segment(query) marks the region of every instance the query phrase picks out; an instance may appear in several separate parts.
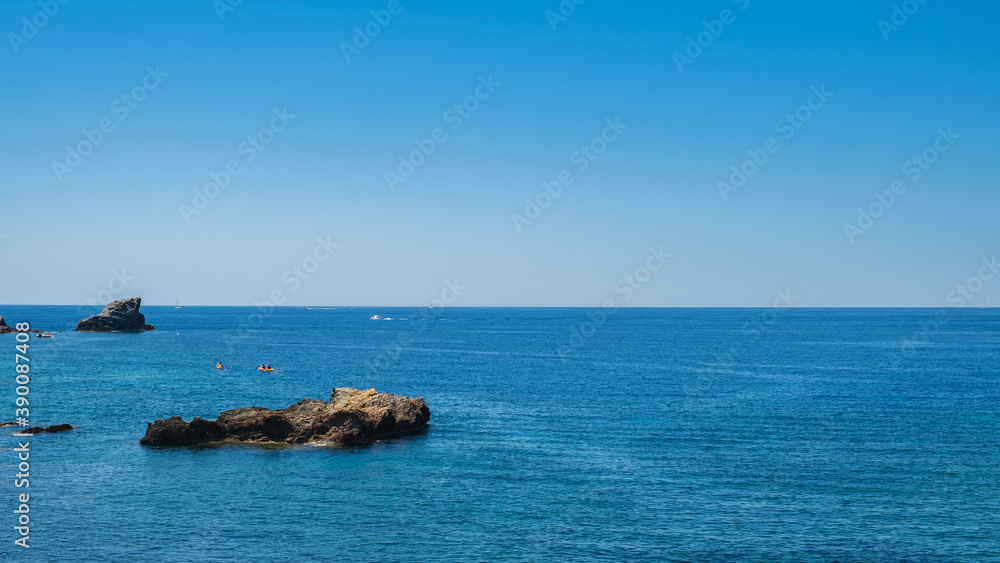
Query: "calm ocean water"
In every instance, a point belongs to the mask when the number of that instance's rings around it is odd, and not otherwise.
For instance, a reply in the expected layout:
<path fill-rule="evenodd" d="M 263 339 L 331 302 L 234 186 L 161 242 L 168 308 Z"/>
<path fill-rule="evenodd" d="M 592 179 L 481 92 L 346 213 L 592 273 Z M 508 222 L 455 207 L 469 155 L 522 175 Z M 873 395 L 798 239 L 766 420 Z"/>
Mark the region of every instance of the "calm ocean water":
<path fill-rule="evenodd" d="M 938 320 L 933 310 L 790 310 L 775 314 L 753 309 L 621 310 L 604 319 L 577 309 L 276 309 L 261 319 L 253 308 L 143 307 L 157 333 L 105 335 L 64 332 L 49 340 L 32 338 L 31 423 L 71 423 L 79 430 L 31 439 L 31 549 L 14 547 L 15 463 L 10 432 L 3 436 L 0 559 L 14 561 L 282 561 L 286 560 L 375 561 L 585 560 L 734 561 L 979 561 L 1000 558 L 1000 311 L 955 310 Z M 428 432 L 349 451 L 308 446 L 148 449 L 137 445 L 149 421 L 174 415 L 212 417 L 225 409 L 254 405 L 279 409 L 306 397 L 328 399 L 333 386 L 352 386 L 425 398 L 433 413 Z M 69 331 L 89 312 L 73 307 L 0 307 L 7 321 L 30 320 L 34 328 Z M 13 336 L 1 336 L 9 373 L 0 389 L 0 420 L 14 419 Z M 266 375 L 253 368 L 271 362 L 280 371 Z M 899 346 L 927 332 L 901 354 Z M 394 320 L 369 321 L 374 313 Z M 229 369 L 213 370 L 217 358 Z"/>

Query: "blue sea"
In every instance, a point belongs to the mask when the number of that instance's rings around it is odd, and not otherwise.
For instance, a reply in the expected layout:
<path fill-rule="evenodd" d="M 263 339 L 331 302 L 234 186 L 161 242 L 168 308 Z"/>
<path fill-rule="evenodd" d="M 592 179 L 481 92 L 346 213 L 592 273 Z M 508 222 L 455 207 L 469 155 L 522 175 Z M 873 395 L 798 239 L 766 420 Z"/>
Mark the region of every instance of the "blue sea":
<path fill-rule="evenodd" d="M 16 462 L 10 428 L 3 429 L 0 560 L 9 561 L 898 561 L 980 561 L 1000 559 L 1000 314 L 997 310 L 867 309 L 625 309 L 603 313 L 582 309 L 475 309 L 142 307 L 155 332 L 136 334 L 77 334 L 74 324 L 96 308 L 2 306 L 0 316 L 58 333 L 51 339 L 31 338 L 31 425 L 73 424 L 78 430 L 30 438 L 30 489 L 15 489 Z M 152 449 L 138 445 L 149 421 L 170 416 L 214 418 L 223 409 L 250 406 L 281 408 L 305 398 L 327 399 L 335 385 L 424 397 L 433 414 L 427 432 L 352 449 L 305 446 L 230 446 Z M 0 387 L 0 421 L 14 420 L 14 336 L 4 335 L 5 381 Z M 30 550 L 14 546 L 16 494 L 30 492 Z M 255 371 L 262 362 L 275 366 L 273 374 Z"/>

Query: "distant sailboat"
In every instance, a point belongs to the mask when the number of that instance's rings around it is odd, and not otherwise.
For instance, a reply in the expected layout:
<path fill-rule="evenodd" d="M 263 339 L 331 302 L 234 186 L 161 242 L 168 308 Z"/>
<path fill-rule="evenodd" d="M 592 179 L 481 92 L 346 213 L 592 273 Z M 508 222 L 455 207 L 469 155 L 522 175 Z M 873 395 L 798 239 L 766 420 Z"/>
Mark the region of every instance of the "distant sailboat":
<path fill-rule="evenodd" d="M 981 309 L 985 309 L 987 308 L 985 299 L 984 302 L 984 303 L 982 307 L 981 308 Z"/>
<path fill-rule="evenodd" d="M 175 309 L 182 309 L 182 308 L 179 304 L 179 298 L 177 298 L 175 305 Z"/>

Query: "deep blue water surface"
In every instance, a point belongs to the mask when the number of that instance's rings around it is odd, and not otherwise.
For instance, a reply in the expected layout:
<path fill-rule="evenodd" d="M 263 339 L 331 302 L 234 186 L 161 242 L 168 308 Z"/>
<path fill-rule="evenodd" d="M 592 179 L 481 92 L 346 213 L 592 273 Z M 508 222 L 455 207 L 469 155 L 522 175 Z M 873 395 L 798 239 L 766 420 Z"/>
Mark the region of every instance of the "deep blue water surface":
<path fill-rule="evenodd" d="M 34 328 L 68 331 L 30 342 L 32 424 L 72 423 L 79 430 L 31 438 L 31 489 L 14 488 L 15 461 L 9 428 L 1 441 L 0 561 L 481 561 L 485 560 L 848 561 L 979 561 L 1000 558 L 1000 311 L 956 310 L 937 320 L 933 310 L 621 310 L 605 318 L 574 309 L 277 309 L 262 316 L 254 308 L 142 308 L 158 331 L 140 334 L 78 334 L 70 332 L 86 312 L 74 307 L 0 307 L 7 321 L 30 320 Z M 279 409 L 307 397 L 328 399 L 333 386 L 352 386 L 425 398 L 433 413 L 427 433 L 348 450 L 309 446 L 152 449 L 137 445 L 149 421 L 174 415 L 212 417 L 224 409 L 253 405 Z M 0 420 L 14 419 L 14 336 L 0 336 L 1 357 Z M 31 550 L 13 546 L 15 495 L 31 492 Z M 267 375 L 254 369 L 266 361 L 281 370 Z M 371 321 L 374 313 L 394 320 Z"/>

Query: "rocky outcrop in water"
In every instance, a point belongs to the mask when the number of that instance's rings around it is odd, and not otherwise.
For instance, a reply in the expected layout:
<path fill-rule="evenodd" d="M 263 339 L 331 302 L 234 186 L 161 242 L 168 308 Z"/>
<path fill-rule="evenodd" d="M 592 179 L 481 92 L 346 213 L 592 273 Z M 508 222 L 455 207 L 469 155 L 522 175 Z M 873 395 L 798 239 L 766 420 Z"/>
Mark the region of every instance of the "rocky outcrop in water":
<path fill-rule="evenodd" d="M 28 428 L 20 431 L 22 434 L 28 434 L 57 433 L 75 429 L 76 428 L 68 424 L 61 424 L 57 425 L 53 425 L 46 427 L 38 427 Z"/>
<path fill-rule="evenodd" d="M 78 332 L 136 332 L 156 330 L 153 326 L 146 324 L 144 316 L 139 310 L 141 303 L 141 298 L 136 297 L 114 301 L 108 304 L 100 314 L 91 317 L 80 321 L 76 330 Z"/>
<path fill-rule="evenodd" d="M 15 328 L 9 327 L 1 315 L 0 318 L 0 334 L 14 333 L 18 332 Z M 31 330 L 25 332 L 36 333 L 40 333 L 44 331 L 40 330 Z"/>
<path fill-rule="evenodd" d="M 36 427 L 19 429 L 15 430 L 15 433 L 33 434 L 50 433 L 54 433 L 77 429 L 69 424 L 61 424 L 44 427 Z M 21 424 L 17 422 L 5 422 L 0 424 L 0 428 L 21 426 Z"/>
<path fill-rule="evenodd" d="M 189 423 L 175 417 L 150 423 L 140 444 L 150 446 L 188 445 L 215 442 L 278 443 L 298 444 L 312 442 L 346 445 L 362 444 L 397 435 L 415 432 L 424 428 L 430 418 L 430 411 L 422 398 L 411 398 L 377 392 L 373 389 L 334 388 L 329 402 L 311 399 L 305 399 L 287 408 L 275 411 L 259 407 L 249 407 L 223 411 L 216 420 L 207 420 L 196 417 Z"/>

